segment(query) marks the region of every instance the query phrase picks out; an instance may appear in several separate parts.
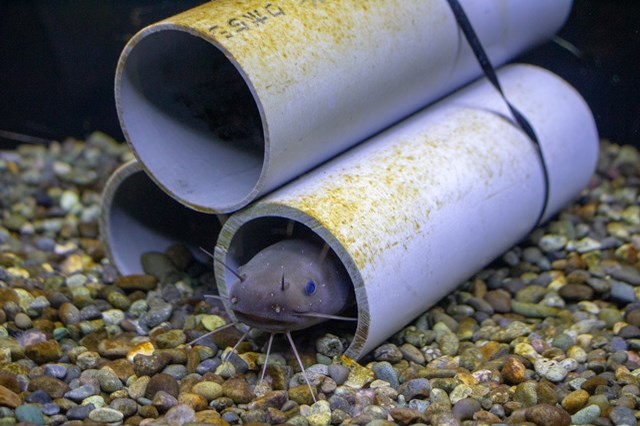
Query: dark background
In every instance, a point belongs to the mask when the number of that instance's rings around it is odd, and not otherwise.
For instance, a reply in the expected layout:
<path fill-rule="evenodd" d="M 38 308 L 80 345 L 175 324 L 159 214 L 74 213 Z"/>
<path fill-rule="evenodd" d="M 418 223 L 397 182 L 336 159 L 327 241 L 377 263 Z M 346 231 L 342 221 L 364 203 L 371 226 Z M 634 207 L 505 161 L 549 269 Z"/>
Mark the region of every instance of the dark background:
<path fill-rule="evenodd" d="M 38 138 L 59 140 L 69 136 L 82 138 L 93 130 L 102 130 L 119 140 L 123 139 L 117 119 L 113 97 L 113 78 L 118 57 L 125 43 L 136 31 L 149 24 L 202 3 L 207 0 L 139 0 L 135 1 L 115 0 L 2 0 L 0 4 L 0 148 L 15 146 L 20 136 L 11 133 L 27 135 L 35 142 Z M 541 65 L 560 75 L 576 87 L 588 102 L 595 116 L 601 136 L 618 143 L 640 145 L 640 14 L 640 0 L 574 0 L 572 13 L 558 36 L 574 46 L 576 50 L 551 41 L 515 60 Z"/>

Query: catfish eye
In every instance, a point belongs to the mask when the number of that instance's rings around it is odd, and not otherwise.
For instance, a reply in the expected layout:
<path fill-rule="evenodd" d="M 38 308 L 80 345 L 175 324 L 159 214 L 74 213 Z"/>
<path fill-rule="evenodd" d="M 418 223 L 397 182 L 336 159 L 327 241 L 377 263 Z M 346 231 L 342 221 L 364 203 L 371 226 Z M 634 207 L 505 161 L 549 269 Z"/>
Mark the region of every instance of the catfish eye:
<path fill-rule="evenodd" d="M 304 290 L 306 295 L 313 295 L 316 291 L 317 287 L 315 282 L 313 280 L 309 280 L 305 285 Z"/>

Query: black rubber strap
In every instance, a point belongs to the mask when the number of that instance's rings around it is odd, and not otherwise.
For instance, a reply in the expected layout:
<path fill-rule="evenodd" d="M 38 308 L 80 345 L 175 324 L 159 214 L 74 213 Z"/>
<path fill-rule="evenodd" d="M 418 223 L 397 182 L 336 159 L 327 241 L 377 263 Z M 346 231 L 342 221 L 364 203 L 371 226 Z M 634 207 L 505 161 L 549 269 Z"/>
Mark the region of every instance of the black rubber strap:
<path fill-rule="evenodd" d="M 480 41 L 463 8 L 457 0 L 447 0 L 455 16 L 457 22 L 479 63 L 486 77 L 498 91 L 512 114 L 517 124 L 533 142 L 541 162 L 541 166 L 543 171 L 544 185 L 544 201 L 543 206 L 535 223 L 534 228 L 538 226 L 542 220 L 546 212 L 549 200 L 549 191 L 550 187 L 548 171 L 538 138 L 532 126 L 523 114 L 514 106 L 509 102 L 504 93 L 497 77 L 495 70 L 488 57 Z"/>

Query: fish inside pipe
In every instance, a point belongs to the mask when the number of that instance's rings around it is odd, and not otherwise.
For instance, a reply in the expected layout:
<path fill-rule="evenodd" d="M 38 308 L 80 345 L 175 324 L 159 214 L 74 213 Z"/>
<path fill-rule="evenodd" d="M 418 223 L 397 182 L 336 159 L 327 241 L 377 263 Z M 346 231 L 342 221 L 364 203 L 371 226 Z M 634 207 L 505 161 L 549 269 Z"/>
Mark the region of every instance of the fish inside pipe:
<path fill-rule="evenodd" d="M 270 333 L 266 357 L 260 378 L 263 381 L 274 334 L 285 334 L 290 344 L 312 396 L 315 402 L 315 396 L 291 336 L 292 331 L 302 330 L 331 319 L 335 320 L 356 321 L 356 318 L 340 316 L 342 312 L 353 304 L 352 285 L 342 265 L 326 243 L 322 244 L 301 238 L 288 238 L 275 243 L 263 249 L 247 262 L 236 270 L 228 266 L 224 265 L 236 278 L 227 298 L 219 296 L 205 296 L 227 301 L 238 320 L 251 328 Z M 233 351 L 246 337 L 247 332 L 228 354 L 226 361 Z M 191 342 L 192 343 L 222 329 L 221 327 Z"/>

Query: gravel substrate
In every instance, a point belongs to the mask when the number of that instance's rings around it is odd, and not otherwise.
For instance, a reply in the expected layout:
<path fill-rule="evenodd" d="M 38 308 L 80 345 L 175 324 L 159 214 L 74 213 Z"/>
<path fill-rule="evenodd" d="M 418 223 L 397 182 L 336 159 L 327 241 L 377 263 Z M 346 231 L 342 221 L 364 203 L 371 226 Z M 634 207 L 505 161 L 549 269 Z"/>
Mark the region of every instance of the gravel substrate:
<path fill-rule="evenodd" d="M 156 425 L 209 424 L 380 425 L 397 424 L 471 425 L 506 423 L 549 425 L 637 425 L 640 405 L 640 156 L 636 148 L 602 142 L 597 175 L 575 203 L 470 280 L 358 363 L 340 356 L 350 336 L 321 327 L 316 339 L 295 338 L 319 401 L 315 404 L 290 351 L 280 340 L 270 357 L 265 381 L 257 384 L 264 358 L 265 336 L 256 333 L 224 363 L 225 355 L 241 334 L 231 329 L 190 346 L 186 343 L 225 323 L 224 312 L 201 297 L 212 290 L 213 277 L 207 266 L 196 263 L 186 249 L 177 245 L 163 253 L 149 253 L 142 258 L 147 275 L 121 277 L 105 259 L 98 233 L 101 188 L 116 166 L 132 157 L 126 147 L 97 132 L 85 142 L 72 140 L 46 146 L 28 145 L 0 155 L 0 424 L 125 424 Z"/>

